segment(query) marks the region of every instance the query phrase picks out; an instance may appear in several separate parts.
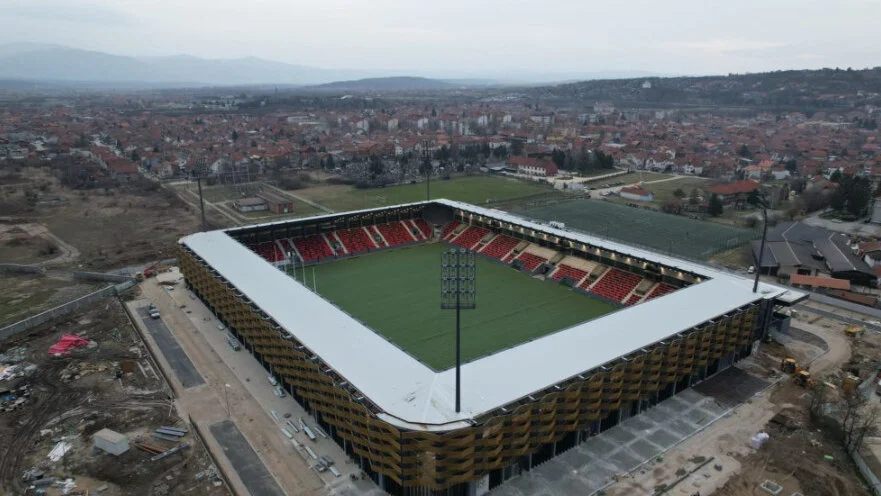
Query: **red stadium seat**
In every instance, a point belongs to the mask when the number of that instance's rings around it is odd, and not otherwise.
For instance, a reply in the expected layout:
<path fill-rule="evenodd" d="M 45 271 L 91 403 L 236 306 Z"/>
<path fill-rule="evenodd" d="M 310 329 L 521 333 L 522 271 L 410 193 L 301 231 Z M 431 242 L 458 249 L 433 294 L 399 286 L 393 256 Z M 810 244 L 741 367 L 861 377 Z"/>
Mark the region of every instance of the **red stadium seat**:
<path fill-rule="evenodd" d="M 573 280 L 576 285 L 589 274 L 585 271 L 564 264 L 560 264 L 552 276 L 552 280 L 559 281 L 567 277 Z"/>
<path fill-rule="evenodd" d="M 320 259 L 333 257 L 334 253 L 323 236 L 319 235 L 312 235 L 301 238 L 295 238 L 293 241 L 294 245 L 304 261 L 315 261 Z"/>
<path fill-rule="evenodd" d="M 455 244 L 468 249 L 472 249 L 477 243 L 481 239 L 489 233 L 489 230 L 485 228 L 476 226 L 470 226 L 451 242 Z"/>
<path fill-rule="evenodd" d="M 442 233 L 442 237 L 443 239 L 447 239 L 450 234 L 461 224 L 458 220 L 455 220 L 446 225 Z"/>
<path fill-rule="evenodd" d="M 514 259 L 520 261 L 524 262 L 523 267 L 526 271 L 530 272 L 534 271 L 537 267 L 543 263 L 547 262 L 547 259 L 527 252 L 523 252 Z"/>
<path fill-rule="evenodd" d="M 393 246 L 416 241 L 412 234 L 406 229 L 402 223 L 397 221 L 385 224 L 380 224 L 375 226 L 383 236 L 389 246 Z"/>
<path fill-rule="evenodd" d="M 480 253 L 501 260 L 518 245 L 521 241 L 501 234 L 491 240 L 483 249 Z"/>
<path fill-rule="evenodd" d="M 375 243 L 362 227 L 355 228 L 345 229 L 336 231 L 336 234 L 347 251 L 351 254 L 364 252 L 378 248 Z"/>
<path fill-rule="evenodd" d="M 645 301 L 659 297 L 671 293 L 677 289 L 673 286 L 665 283 L 661 283 L 657 286 L 646 296 Z"/>
<path fill-rule="evenodd" d="M 432 235 L 432 230 L 431 226 L 422 218 L 411 221 L 417 228 L 421 232 L 425 239 L 431 239 Z"/>
<path fill-rule="evenodd" d="M 628 295 L 641 281 L 642 277 L 625 271 L 613 268 L 609 268 L 606 272 L 590 290 L 591 292 L 622 303 Z"/>

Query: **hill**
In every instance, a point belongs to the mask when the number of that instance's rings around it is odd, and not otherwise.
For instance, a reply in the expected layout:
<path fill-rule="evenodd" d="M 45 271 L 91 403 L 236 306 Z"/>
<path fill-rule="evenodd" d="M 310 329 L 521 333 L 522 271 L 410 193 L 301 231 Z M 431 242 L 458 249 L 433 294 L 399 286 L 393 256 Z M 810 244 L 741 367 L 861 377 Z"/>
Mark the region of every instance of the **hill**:
<path fill-rule="evenodd" d="M 533 87 L 525 91 L 532 97 L 541 98 L 543 102 L 582 102 L 611 101 L 620 106 L 672 107 L 677 106 L 733 106 L 779 108 L 839 109 L 881 104 L 881 68 L 859 70 L 843 69 L 798 70 L 720 76 L 682 77 L 661 78 L 657 77 L 583 81 L 553 86 Z"/>
<path fill-rule="evenodd" d="M 187 55 L 139 58 L 71 48 L 56 45 L 16 43 L 0 46 L 0 79 L 12 79 L 37 81 L 111 83 L 131 83 L 148 87 L 165 85 L 178 86 L 182 84 L 199 85 L 315 84 L 365 75 L 354 71 L 332 70 L 288 64 L 251 57 L 228 59 L 206 59 Z"/>
<path fill-rule="evenodd" d="M 408 77 L 389 77 L 369 78 L 347 81 L 340 81 L 324 84 L 312 86 L 306 89 L 311 89 L 323 91 L 396 91 L 419 90 L 445 90 L 460 87 L 452 83 L 440 80 L 420 77 Z"/>

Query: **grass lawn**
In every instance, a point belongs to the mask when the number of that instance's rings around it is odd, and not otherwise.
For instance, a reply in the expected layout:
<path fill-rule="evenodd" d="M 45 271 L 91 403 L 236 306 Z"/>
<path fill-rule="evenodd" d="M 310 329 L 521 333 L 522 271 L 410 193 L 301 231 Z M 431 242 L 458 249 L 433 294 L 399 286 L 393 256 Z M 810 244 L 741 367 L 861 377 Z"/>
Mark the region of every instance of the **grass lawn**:
<path fill-rule="evenodd" d="M 485 204 L 489 201 L 497 201 L 554 191 L 547 185 L 526 182 L 508 178 L 484 176 L 471 176 L 444 180 L 434 177 L 431 182 L 431 198 L 457 200 L 478 205 Z M 321 186 L 307 189 L 297 190 L 296 194 L 336 211 L 343 211 L 377 207 L 424 200 L 426 196 L 426 183 L 422 183 L 369 189 L 357 189 L 351 186 Z"/>
<path fill-rule="evenodd" d="M 260 219 L 268 221 L 274 221 L 274 220 L 299 218 L 313 216 L 326 213 L 326 212 L 300 200 L 292 199 L 294 209 L 292 214 L 274 214 L 266 210 L 262 211 L 244 212 L 235 211 L 239 215 L 251 219 Z M 226 205 L 231 209 L 235 208 L 231 202 Z"/>
<path fill-rule="evenodd" d="M 673 194 L 678 188 L 685 192 L 687 198 L 695 187 L 699 190 L 702 196 L 704 193 L 704 189 L 711 183 L 705 179 L 689 177 L 684 178 L 667 181 L 651 184 L 644 184 L 644 188 L 654 193 L 654 201 L 659 203 L 677 198 Z M 647 176 L 645 180 L 647 182 L 653 180 Z"/>
<path fill-rule="evenodd" d="M 435 370 L 443 370 L 455 364 L 455 310 L 440 310 L 440 258 L 447 245 L 437 243 L 412 247 L 315 266 L 318 293 Z M 615 306 L 575 292 L 561 285 L 537 280 L 506 266 L 478 257 L 478 296 L 476 309 L 461 311 L 463 361 L 469 361 L 599 316 L 614 310 Z M 312 285 L 312 268 L 307 268 L 307 284 Z"/>
<path fill-rule="evenodd" d="M 203 183 L 203 196 L 206 201 L 213 203 L 239 199 L 243 197 L 242 193 L 244 192 L 246 197 L 258 193 L 258 186 L 254 183 L 246 185 L 240 185 L 235 187 L 226 185 L 216 186 L 205 186 Z M 196 186 L 192 184 L 191 189 L 198 194 L 198 190 Z"/>

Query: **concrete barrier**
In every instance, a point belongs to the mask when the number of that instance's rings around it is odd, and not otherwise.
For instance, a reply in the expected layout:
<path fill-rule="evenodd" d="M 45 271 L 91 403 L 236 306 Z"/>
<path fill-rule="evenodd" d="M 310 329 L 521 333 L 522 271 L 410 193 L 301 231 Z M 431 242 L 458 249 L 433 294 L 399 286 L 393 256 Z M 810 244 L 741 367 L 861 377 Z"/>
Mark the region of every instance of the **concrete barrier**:
<path fill-rule="evenodd" d="M 112 296 L 114 296 L 131 287 L 136 283 L 132 280 L 120 284 L 107 286 L 99 290 L 40 313 L 0 329 L 0 340 L 6 339 L 57 317 L 59 317 L 88 304 Z"/>

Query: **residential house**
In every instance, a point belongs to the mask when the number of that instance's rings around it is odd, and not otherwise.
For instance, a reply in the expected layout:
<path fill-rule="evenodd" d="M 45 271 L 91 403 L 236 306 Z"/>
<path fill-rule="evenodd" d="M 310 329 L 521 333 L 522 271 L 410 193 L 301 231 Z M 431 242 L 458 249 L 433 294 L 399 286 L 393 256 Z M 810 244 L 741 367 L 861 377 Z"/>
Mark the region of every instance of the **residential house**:
<path fill-rule="evenodd" d="M 556 175 L 558 171 L 557 167 L 551 160 L 527 157 L 514 156 L 508 158 L 507 165 L 510 168 L 515 170 L 519 173 L 534 176 L 552 177 Z"/>
<path fill-rule="evenodd" d="M 751 180 L 743 180 L 738 182 L 715 185 L 708 188 L 709 193 L 717 195 L 724 205 L 733 205 L 737 208 L 741 209 L 746 207 L 749 194 L 760 189 L 760 184 Z"/>

